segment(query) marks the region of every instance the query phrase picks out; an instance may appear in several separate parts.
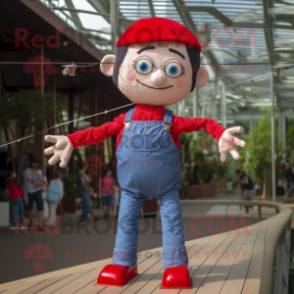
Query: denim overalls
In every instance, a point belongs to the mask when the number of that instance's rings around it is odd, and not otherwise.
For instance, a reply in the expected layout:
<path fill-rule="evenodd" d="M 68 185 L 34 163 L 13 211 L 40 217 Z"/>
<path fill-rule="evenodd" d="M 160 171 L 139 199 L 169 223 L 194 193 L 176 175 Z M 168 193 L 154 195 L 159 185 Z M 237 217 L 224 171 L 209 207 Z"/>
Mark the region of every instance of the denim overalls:
<path fill-rule="evenodd" d="M 171 110 L 165 110 L 164 121 L 132 121 L 132 117 L 135 109 L 131 109 L 127 114 L 125 120 L 125 127 L 117 151 L 117 158 L 118 162 L 117 166 L 118 180 L 122 191 L 116 240 L 113 256 L 113 264 L 129 267 L 137 264 L 137 247 L 139 224 L 139 218 L 142 205 L 146 197 L 150 198 L 159 198 L 160 202 L 160 212 L 162 221 L 163 239 L 163 245 L 162 258 L 164 267 L 169 267 L 189 264 L 184 242 L 181 210 L 179 200 L 178 188 L 180 187 L 181 173 L 179 158 L 179 149 L 174 142 L 170 133 L 170 127 L 172 124 L 173 115 Z"/>

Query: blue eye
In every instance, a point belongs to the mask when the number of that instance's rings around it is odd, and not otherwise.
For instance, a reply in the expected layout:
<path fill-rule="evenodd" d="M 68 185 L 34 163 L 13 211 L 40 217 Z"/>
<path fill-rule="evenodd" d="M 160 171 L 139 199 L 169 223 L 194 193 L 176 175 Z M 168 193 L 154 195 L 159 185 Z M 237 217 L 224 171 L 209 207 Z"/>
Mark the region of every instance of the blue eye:
<path fill-rule="evenodd" d="M 183 69 L 181 65 L 179 63 L 175 62 L 171 62 L 167 64 L 165 68 L 165 71 L 168 76 L 174 78 L 178 77 L 183 73 Z"/>
<path fill-rule="evenodd" d="M 145 59 L 143 59 L 139 60 L 136 64 L 136 67 L 135 68 L 138 73 L 143 74 L 148 74 L 152 71 L 153 67 L 153 65 L 150 60 Z"/>

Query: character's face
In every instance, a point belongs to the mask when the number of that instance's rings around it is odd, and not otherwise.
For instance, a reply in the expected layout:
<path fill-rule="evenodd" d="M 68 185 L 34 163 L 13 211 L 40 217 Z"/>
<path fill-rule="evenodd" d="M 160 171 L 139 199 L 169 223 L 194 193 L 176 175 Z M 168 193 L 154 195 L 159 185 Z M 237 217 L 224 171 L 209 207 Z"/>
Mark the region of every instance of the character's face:
<path fill-rule="evenodd" d="M 116 59 L 115 55 L 106 55 L 101 62 L 100 68 L 103 73 L 108 76 L 112 76 L 114 72 L 118 72 L 118 87 L 122 93 L 133 102 L 139 104 L 145 104 L 159 106 L 167 106 L 172 105 L 186 98 L 191 91 L 193 70 L 197 71 L 196 87 L 202 87 L 208 82 L 209 76 L 206 70 L 200 68 L 200 70 L 191 68 L 191 64 L 187 49 L 185 44 L 173 42 L 153 42 L 151 43 L 144 43 L 129 45 L 127 52 L 119 68 L 114 69 L 113 65 Z"/>
<path fill-rule="evenodd" d="M 240 178 L 241 178 L 242 173 L 241 175 L 241 173 L 236 173 L 237 177 Z"/>
<path fill-rule="evenodd" d="M 126 55 L 119 70 L 118 83 L 118 87 L 132 102 L 141 104 L 162 105 L 172 105 L 186 98 L 191 91 L 192 79 L 192 72 L 191 65 L 187 51 L 186 45 L 173 42 L 162 42 L 160 43 L 147 43 L 130 45 Z"/>

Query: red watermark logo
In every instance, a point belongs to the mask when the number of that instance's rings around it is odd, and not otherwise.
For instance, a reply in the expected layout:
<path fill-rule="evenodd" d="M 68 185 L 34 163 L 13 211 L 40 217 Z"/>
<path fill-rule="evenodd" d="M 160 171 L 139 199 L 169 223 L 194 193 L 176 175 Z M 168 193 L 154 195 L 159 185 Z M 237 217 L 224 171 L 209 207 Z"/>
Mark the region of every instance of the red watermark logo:
<path fill-rule="evenodd" d="M 29 245 L 28 245 L 26 250 L 24 251 L 23 256 L 25 259 L 32 260 L 33 267 L 33 271 L 36 272 L 44 272 L 45 268 L 45 260 L 49 261 L 53 260 L 54 256 L 54 254 L 52 251 L 50 246 L 41 242 L 36 242 L 35 244 Z"/>
<path fill-rule="evenodd" d="M 26 48 L 30 48 L 32 47 L 37 48 L 41 48 L 45 46 L 45 45 L 49 48 L 60 48 L 60 29 L 56 27 L 56 34 L 54 35 L 50 35 L 45 38 L 41 35 L 35 35 L 30 39 L 32 40 L 28 40 L 29 35 L 29 31 L 25 28 L 15 28 L 15 47 L 18 48 L 22 45 Z"/>
<path fill-rule="evenodd" d="M 88 162 L 88 167 L 89 175 L 93 175 L 93 176 L 97 175 L 97 171 L 98 166 L 99 168 L 103 167 L 104 164 L 100 156 L 94 155 L 96 154 L 92 154 L 86 157 L 86 161 Z"/>
<path fill-rule="evenodd" d="M 56 70 L 55 66 L 53 64 L 51 59 L 50 58 L 46 58 L 41 55 L 38 55 L 38 56 L 34 58 L 30 58 L 27 63 L 24 67 L 24 71 L 28 74 L 33 74 L 34 80 L 34 86 L 46 86 L 46 80 L 47 74 L 51 75 L 55 74 Z"/>
<path fill-rule="evenodd" d="M 45 234 L 50 235 L 67 235 L 76 233 L 77 234 L 92 234 L 105 235 L 112 231 L 115 235 L 117 228 L 117 221 L 113 220 L 103 220 L 96 222 L 89 223 L 90 226 L 82 226 L 76 225 L 79 219 L 71 216 L 65 216 L 60 219 L 57 215 L 55 218 L 55 224 L 47 225 L 44 226 L 44 231 L 35 230 L 39 227 L 39 223 L 33 223 L 30 229 L 17 229 L 14 234 L 35 235 Z M 189 230 L 196 235 L 202 235 L 209 233 L 213 235 L 227 232 L 228 235 L 234 232 L 237 234 L 243 233 L 244 234 L 248 234 L 248 230 L 247 217 L 245 216 L 236 217 L 232 215 L 225 217 L 218 215 L 207 216 L 205 215 L 195 215 L 189 222 Z M 162 229 L 157 227 L 156 223 L 150 219 L 144 219 L 144 226 L 139 228 L 138 234 L 143 235 L 151 230 L 153 235 L 162 234 Z M 119 227 L 123 230 L 128 231 L 129 220 L 125 218 L 121 218 L 119 222 Z M 166 221 L 171 229 L 172 231 L 174 228 L 174 221 L 167 216 L 165 216 Z M 187 235 L 188 230 L 184 228 L 182 234 Z M 206 223 L 206 229 L 201 225 L 205 221 Z M 198 228 L 202 226 L 202 230 Z M 136 222 L 135 218 L 133 221 Z M 30 244 L 27 249 L 31 246 Z"/>
<path fill-rule="evenodd" d="M 234 30 L 225 27 L 214 30 L 210 28 L 205 28 L 198 31 L 195 36 L 203 48 L 214 46 L 210 42 L 210 38 L 220 48 L 227 48 L 232 45 L 237 48 L 240 48 L 242 42 L 243 47 L 247 48 L 250 43 L 252 48 L 256 48 L 256 35 L 255 28 L 249 28 L 247 32 L 242 28 L 237 28 Z M 27 28 L 15 28 L 15 47 L 18 48 L 22 46 L 26 48 L 41 48 L 46 45 L 49 48 L 61 48 L 61 39 L 60 28 L 56 27 L 55 34 L 46 36 L 38 35 L 30 36 Z M 135 34 L 135 43 L 141 44 L 143 39 L 145 43 L 156 39 L 156 42 L 163 42 L 163 38 L 162 29 L 160 28 L 155 32 L 148 27 L 141 27 Z M 80 46 L 85 44 L 90 47 L 95 47 L 95 44 L 91 43 L 87 39 L 83 38 L 81 34 L 72 29 L 64 28 L 63 35 L 68 37 Z M 168 28 L 175 40 L 180 40 L 185 33 L 185 28 L 177 31 L 172 27 Z M 129 44 L 130 42 L 128 39 L 130 33 L 133 34 L 132 30 L 128 30 L 121 39 L 121 43 Z M 96 34 L 102 38 L 103 31 L 107 32 L 110 29 L 100 28 L 101 33 Z M 64 46 L 66 46 L 67 42 L 66 40 Z M 223 43 L 222 40 L 226 40 Z"/>

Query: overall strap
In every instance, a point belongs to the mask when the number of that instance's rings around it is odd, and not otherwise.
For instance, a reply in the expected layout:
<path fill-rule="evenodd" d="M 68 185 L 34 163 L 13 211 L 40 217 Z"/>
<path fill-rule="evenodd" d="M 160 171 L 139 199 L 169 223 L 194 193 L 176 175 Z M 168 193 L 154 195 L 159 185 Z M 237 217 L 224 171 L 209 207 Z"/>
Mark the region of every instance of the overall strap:
<path fill-rule="evenodd" d="M 134 108 L 130 110 L 129 110 L 125 118 L 124 123 L 126 127 L 124 128 L 127 130 L 131 129 L 130 128 L 130 125 L 132 121 L 133 113 L 134 115 L 135 108 Z"/>
<path fill-rule="evenodd" d="M 167 132 L 170 132 L 170 128 L 172 125 L 173 116 L 173 112 L 171 110 L 167 110 L 166 108 L 164 118 L 165 131 Z"/>

